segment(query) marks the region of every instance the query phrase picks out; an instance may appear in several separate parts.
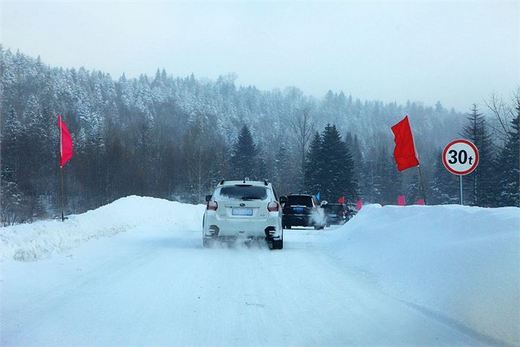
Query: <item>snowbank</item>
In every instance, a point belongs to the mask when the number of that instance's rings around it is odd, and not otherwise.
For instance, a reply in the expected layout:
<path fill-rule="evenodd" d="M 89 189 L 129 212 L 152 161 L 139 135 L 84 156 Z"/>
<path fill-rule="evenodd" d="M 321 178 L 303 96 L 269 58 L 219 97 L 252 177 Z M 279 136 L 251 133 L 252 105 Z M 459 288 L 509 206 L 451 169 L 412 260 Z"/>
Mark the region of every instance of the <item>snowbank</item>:
<path fill-rule="evenodd" d="M 22 261 L 36 260 L 73 248 L 90 239 L 109 236 L 143 226 L 171 226 L 172 230 L 196 230 L 200 228 L 204 206 L 186 204 L 148 197 L 130 196 L 116 200 L 112 203 L 91 211 L 82 214 L 69 216 L 65 222 L 55 220 L 49 221 L 41 221 L 30 224 L 24 224 L 0 228 L 0 260 L 11 259 Z"/>
<path fill-rule="evenodd" d="M 445 206 L 414 206 L 404 207 L 371 205 L 363 208 L 355 218 L 338 230 L 329 246 L 331 251 L 345 266 L 377 284 L 387 293 L 432 317 L 444 321 L 508 344 L 520 345 L 520 209 L 514 207 L 493 209 L 453 205 Z"/>

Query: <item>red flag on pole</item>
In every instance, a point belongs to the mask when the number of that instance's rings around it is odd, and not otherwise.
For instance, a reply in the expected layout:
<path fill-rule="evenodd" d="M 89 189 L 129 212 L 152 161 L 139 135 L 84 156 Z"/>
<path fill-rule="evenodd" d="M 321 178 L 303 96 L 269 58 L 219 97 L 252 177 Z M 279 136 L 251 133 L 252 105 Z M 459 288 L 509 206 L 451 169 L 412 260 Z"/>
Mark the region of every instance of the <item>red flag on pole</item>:
<path fill-rule="evenodd" d="M 358 211 L 361 210 L 362 206 L 363 206 L 362 199 L 358 199 L 356 204 L 356 208 Z"/>
<path fill-rule="evenodd" d="M 406 205 L 405 196 L 403 195 L 398 195 L 397 200 L 397 204 L 400 206 L 404 206 Z"/>
<path fill-rule="evenodd" d="M 337 202 L 341 204 L 345 204 L 346 198 L 345 200 L 345 196 L 340 196 L 342 197 L 338 198 Z"/>
<path fill-rule="evenodd" d="M 63 168 L 66 163 L 72 158 L 73 154 L 73 145 L 70 133 L 66 125 L 62 120 L 60 114 L 58 114 L 58 125 L 60 132 L 60 168 Z"/>
<path fill-rule="evenodd" d="M 399 171 L 402 171 L 412 167 L 418 166 L 419 162 L 416 155 L 414 142 L 412 133 L 407 114 L 405 118 L 393 126 L 391 128 L 394 135 L 395 146 L 394 153 L 394 157 Z"/>

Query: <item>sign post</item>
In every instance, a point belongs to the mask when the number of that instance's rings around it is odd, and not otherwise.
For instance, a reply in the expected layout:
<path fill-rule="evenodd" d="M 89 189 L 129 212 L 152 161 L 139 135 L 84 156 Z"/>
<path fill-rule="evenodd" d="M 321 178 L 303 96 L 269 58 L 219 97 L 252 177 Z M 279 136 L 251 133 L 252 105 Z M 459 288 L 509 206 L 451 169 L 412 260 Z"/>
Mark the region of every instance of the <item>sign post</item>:
<path fill-rule="evenodd" d="M 444 149 L 442 155 L 442 161 L 446 169 L 451 173 L 459 176 L 460 198 L 460 204 L 463 205 L 463 193 L 462 176 L 472 173 L 478 165 L 479 159 L 479 155 L 477 147 L 470 141 L 463 139 L 457 139 L 447 144 Z"/>

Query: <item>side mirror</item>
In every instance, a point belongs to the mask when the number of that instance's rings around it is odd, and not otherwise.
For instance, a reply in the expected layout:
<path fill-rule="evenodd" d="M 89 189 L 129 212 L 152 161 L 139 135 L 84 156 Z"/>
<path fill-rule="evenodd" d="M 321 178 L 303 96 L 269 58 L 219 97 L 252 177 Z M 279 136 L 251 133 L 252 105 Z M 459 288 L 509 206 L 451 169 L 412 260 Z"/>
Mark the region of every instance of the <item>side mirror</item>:
<path fill-rule="evenodd" d="M 328 204 L 328 202 L 324 200 L 324 201 L 321 202 L 320 206 L 322 207 Z"/>
<path fill-rule="evenodd" d="M 282 204 L 285 204 L 287 202 L 287 198 L 286 196 L 282 196 L 279 198 L 279 202 Z"/>
<path fill-rule="evenodd" d="M 206 195 L 205 197 L 205 201 L 208 202 L 211 200 L 212 196 L 213 195 Z"/>

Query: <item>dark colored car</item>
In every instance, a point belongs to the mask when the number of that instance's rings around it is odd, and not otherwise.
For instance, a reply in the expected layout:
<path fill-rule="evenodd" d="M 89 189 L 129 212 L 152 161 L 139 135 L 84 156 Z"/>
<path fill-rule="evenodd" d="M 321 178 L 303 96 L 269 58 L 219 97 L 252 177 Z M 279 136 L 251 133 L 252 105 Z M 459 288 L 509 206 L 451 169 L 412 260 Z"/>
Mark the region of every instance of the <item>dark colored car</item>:
<path fill-rule="evenodd" d="M 282 215 L 282 224 L 283 228 L 289 229 L 294 226 L 312 226 L 316 229 L 322 229 L 325 227 L 326 223 L 324 211 L 313 195 L 305 194 L 291 194 L 285 197 L 281 197 L 279 201 L 283 204 Z"/>
<path fill-rule="evenodd" d="M 351 212 L 348 206 L 344 204 L 338 203 L 329 203 L 323 206 L 325 212 L 326 222 L 327 226 L 337 224 L 343 224 L 351 217 Z"/>

